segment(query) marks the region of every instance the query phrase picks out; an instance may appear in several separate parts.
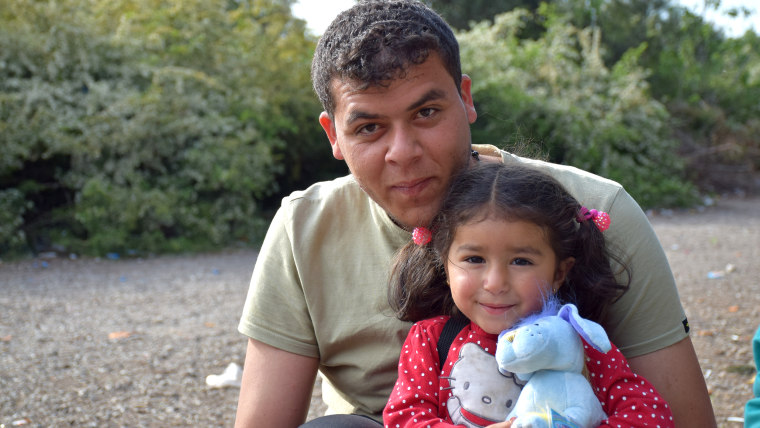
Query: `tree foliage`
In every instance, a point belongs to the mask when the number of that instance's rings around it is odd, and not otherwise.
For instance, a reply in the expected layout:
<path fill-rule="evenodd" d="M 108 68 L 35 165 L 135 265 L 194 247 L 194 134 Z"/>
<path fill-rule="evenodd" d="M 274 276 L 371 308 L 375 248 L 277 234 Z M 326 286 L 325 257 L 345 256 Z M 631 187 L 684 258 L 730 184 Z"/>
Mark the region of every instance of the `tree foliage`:
<path fill-rule="evenodd" d="M 315 43 L 304 35 L 304 22 L 290 17 L 289 1 L 90 0 L 42 1 L 8 0 L 0 17 L 0 144 L 3 154 L 0 163 L 0 212 L 7 216 L 0 231 L 0 252 L 18 251 L 29 245 L 36 250 L 61 245 L 71 250 L 97 253 L 135 249 L 141 251 L 175 251 L 210 247 L 257 239 L 265 225 L 262 201 L 278 193 L 280 184 L 296 183 L 303 164 L 316 160 L 316 142 L 322 143 L 313 115 L 319 108 L 310 90 L 308 66 Z"/>
<path fill-rule="evenodd" d="M 542 1 L 538 0 L 470 0 L 466 1 L 456 0 L 426 0 L 425 3 L 441 15 L 453 28 L 461 30 L 468 30 L 471 24 L 483 21 L 492 21 L 496 15 L 518 8 L 529 10 L 536 10 Z"/>
<path fill-rule="evenodd" d="M 660 0 L 597 0 L 585 1 L 558 2 L 558 8 L 569 13 L 575 26 L 598 25 L 604 36 L 604 60 L 609 66 L 631 50 L 640 50 L 638 64 L 647 70 L 651 96 L 665 105 L 671 117 L 670 126 L 680 145 L 679 150 L 689 172 L 689 179 L 705 191 L 727 192 L 737 189 L 755 192 L 759 188 L 754 178 L 760 168 L 760 144 L 758 122 L 760 105 L 757 101 L 760 94 L 760 41 L 756 32 L 748 31 L 739 38 L 727 38 L 722 31 L 692 12 L 672 1 Z M 717 9 L 722 3 L 718 0 L 703 0 L 703 10 Z M 751 14 L 747 8 L 741 7 L 725 12 L 733 16 Z"/>
<path fill-rule="evenodd" d="M 675 155 L 676 142 L 669 133 L 668 114 L 664 106 L 649 96 L 645 70 L 636 65 L 640 51 L 630 51 L 611 70 L 605 66 L 601 54 L 602 44 L 601 33 L 594 28 L 579 29 L 571 25 L 562 17 L 543 7 L 541 13 L 546 19 L 546 32 L 537 40 L 517 38 L 526 11 L 518 10 L 497 16 L 494 24 L 482 23 L 461 34 L 463 63 L 473 78 L 473 96 L 476 101 L 480 116 L 473 129 L 473 140 L 480 142 L 489 142 L 507 148 L 528 144 L 541 146 L 551 161 L 572 165 L 621 182 L 643 206 L 663 205 L 685 205 L 693 202 L 696 190 L 682 179 L 682 164 Z"/>

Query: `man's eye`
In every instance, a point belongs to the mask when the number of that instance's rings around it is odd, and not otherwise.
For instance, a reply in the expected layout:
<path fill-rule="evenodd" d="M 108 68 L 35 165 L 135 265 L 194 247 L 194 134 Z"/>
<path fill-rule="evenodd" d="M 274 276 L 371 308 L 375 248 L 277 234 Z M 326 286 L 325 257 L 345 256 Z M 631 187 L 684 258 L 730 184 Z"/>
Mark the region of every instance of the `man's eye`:
<path fill-rule="evenodd" d="M 366 124 L 357 129 L 356 133 L 366 135 L 374 133 L 378 129 L 378 125 L 376 124 Z"/>
<path fill-rule="evenodd" d="M 419 109 L 418 115 L 423 118 L 427 118 L 433 115 L 434 115 L 437 110 L 438 109 L 432 108 L 424 108 L 420 110 Z"/>

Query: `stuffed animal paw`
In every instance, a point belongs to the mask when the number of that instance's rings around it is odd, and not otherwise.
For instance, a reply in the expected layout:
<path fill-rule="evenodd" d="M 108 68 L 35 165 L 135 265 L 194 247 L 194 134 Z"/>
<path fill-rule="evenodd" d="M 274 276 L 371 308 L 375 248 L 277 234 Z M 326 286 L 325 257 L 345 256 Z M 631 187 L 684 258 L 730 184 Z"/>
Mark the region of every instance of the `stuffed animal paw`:
<path fill-rule="evenodd" d="M 541 413 L 533 412 L 527 413 L 515 420 L 512 425 L 512 428 L 579 428 L 579 426 L 551 409 L 548 413 Z"/>
<path fill-rule="evenodd" d="M 512 424 L 512 428 L 551 428 L 550 422 L 548 417 L 546 414 L 538 413 L 529 413 L 524 415 L 517 418 Z"/>

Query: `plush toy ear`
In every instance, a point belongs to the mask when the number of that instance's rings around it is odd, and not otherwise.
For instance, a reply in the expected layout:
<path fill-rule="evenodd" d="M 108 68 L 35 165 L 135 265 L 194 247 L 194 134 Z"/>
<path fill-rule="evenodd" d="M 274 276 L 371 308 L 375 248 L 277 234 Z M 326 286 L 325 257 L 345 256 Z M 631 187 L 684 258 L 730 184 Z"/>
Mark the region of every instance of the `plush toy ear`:
<path fill-rule="evenodd" d="M 572 304 L 565 304 L 560 309 L 557 315 L 560 318 L 568 322 L 584 340 L 600 352 L 608 352 L 611 348 L 611 344 L 605 331 L 602 326 L 592 321 L 582 318 L 579 314 L 576 306 Z"/>

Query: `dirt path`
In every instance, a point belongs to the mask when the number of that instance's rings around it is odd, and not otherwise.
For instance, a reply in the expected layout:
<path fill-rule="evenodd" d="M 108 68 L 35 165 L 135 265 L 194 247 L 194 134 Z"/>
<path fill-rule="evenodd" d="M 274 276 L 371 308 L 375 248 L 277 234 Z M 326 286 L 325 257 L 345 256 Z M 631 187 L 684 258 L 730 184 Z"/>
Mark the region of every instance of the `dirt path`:
<path fill-rule="evenodd" d="M 211 389 L 204 383 L 207 375 L 221 373 L 230 362 L 243 363 L 246 340 L 235 331 L 256 253 L 250 250 L 215 254 L 142 260 L 42 259 L 0 264 L 0 425 L 11 426 L 233 426 L 238 389 Z M 692 335 L 712 396 L 720 427 L 742 427 L 728 418 L 743 416 L 743 404 L 751 395 L 752 360 L 749 340 L 760 322 L 757 309 L 760 305 L 760 199 L 726 199 L 703 211 L 652 215 L 652 221 L 673 266 L 692 329 Z M 322 410 L 317 387 L 311 417 Z"/>
<path fill-rule="evenodd" d="M 741 427 L 743 423 L 733 421 L 738 417 L 743 417 L 743 406 L 751 396 L 754 371 L 750 341 L 760 322 L 760 199 L 724 199 L 715 206 L 700 212 L 680 213 L 669 216 L 656 216 L 651 219 L 673 269 L 692 330 L 692 337 L 711 395 L 719 427 Z"/>

